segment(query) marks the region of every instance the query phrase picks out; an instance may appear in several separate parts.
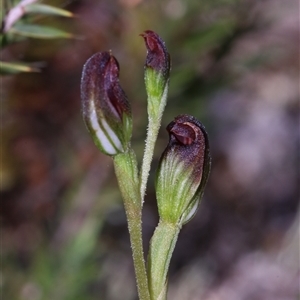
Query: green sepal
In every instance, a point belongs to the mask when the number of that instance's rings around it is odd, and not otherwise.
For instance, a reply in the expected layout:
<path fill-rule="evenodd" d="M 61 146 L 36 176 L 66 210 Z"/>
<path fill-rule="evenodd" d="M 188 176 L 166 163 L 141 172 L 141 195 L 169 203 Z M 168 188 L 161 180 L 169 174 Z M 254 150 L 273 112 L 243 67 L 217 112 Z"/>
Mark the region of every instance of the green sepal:
<path fill-rule="evenodd" d="M 157 172 L 156 183 L 156 192 L 157 202 L 160 218 L 165 221 L 174 224 L 178 224 L 184 211 L 186 210 L 190 203 L 191 198 L 195 195 L 198 187 L 197 183 L 190 179 L 192 174 L 192 168 L 185 168 L 184 164 L 172 150 L 171 153 L 168 153 L 161 162 Z"/>

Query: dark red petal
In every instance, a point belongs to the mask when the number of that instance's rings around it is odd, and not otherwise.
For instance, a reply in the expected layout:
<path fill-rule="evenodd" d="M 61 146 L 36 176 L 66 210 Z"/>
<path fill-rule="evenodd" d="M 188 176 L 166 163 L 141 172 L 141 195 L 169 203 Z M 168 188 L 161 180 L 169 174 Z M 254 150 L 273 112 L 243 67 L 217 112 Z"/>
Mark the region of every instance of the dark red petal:
<path fill-rule="evenodd" d="M 146 65 L 146 67 L 150 67 L 159 72 L 161 72 L 167 77 L 169 76 L 170 66 L 170 57 L 164 42 L 159 36 L 159 35 L 154 32 L 150 30 L 148 30 L 143 33 L 140 35 L 144 38 L 147 50 Z"/>
<path fill-rule="evenodd" d="M 119 64 L 115 57 L 111 55 L 109 60 L 105 68 L 103 77 L 103 81 L 102 83 L 104 87 L 104 92 L 107 96 L 109 102 L 118 115 L 121 120 L 124 112 L 130 115 L 130 108 L 129 103 L 125 94 L 119 83 Z"/>
<path fill-rule="evenodd" d="M 181 144 L 186 145 L 190 145 L 195 141 L 196 135 L 195 130 L 191 124 L 189 123 L 184 123 L 178 124 L 176 123 L 168 130 L 170 134 L 174 135 L 174 136 Z"/>
<path fill-rule="evenodd" d="M 164 157 L 171 151 L 176 154 L 186 166 L 188 168 L 193 167 L 193 179 L 196 181 L 202 178 L 203 172 L 205 173 L 209 172 L 210 164 L 210 159 L 208 137 L 204 127 L 198 120 L 191 116 L 187 115 L 179 115 L 167 126 L 167 130 L 170 138 L 169 143 L 163 155 Z"/>
<path fill-rule="evenodd" d="M 130 115 L 131 113 L 130 106 L 126 96 L 119 82 L 119 65 L 115 57 L 108 52 L 100 52 L 93 55 L 87 62 L 84 67 L 81 85 L 81 89 L 83 105 L 83 112 L 89 115 L 88 111 L 89 109 L 89 101 L 93 99 L 95 107 L 101 111 L 107 118 L 113 118 L 121 121 L 124 112 Z"/>

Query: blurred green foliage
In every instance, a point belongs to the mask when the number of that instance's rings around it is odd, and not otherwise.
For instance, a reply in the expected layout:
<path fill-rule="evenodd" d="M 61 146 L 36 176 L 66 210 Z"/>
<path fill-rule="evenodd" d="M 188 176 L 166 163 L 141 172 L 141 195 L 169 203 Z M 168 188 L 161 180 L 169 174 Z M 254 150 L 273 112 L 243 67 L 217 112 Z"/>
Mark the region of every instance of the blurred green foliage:
<path fill-rule="evenodd" d="M 66 10 L 49 5 L 43 4 L 37 4 L 38 0 L 26 0 L 14 1 L 4 0 L 3 4 L 1 3 L 2 12 L 0 21 L 2 25 L 0 33 L 0 40 L 2 51 L 3 48 L 28 38 L 50 39 L 63 38 L 69 38 L 73 37 L 73 34 L 67 32 L 53 27 L 36 24 L 42 20 L 44 16 L 69 17 L 73 17 L 72 13 Z M 39 68 L 20 62 L 8 62 L 0 61 L 0 75 L 9 74 L 13 74 L 21 72 L 36 72 Z"/>

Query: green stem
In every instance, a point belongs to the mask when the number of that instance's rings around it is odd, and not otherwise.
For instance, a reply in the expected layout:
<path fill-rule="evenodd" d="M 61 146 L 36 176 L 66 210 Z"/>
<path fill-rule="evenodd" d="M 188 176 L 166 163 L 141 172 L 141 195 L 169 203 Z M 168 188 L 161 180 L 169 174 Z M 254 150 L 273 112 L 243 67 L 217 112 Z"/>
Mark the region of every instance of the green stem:
<path fill-rule="evenodd" d="M 158 133 L 160 126 L 160 121 L 154 120 L 153 118 L 149 118 L 145 148 L 144 155 L 142 163 L 141 170 L 140 184 L 141 184 L 140 188 L 141 198 L 143 202 L 143 200 L 145 195 L 148 178 L 153 157 L 154 149 L 158 134 Z"/>
<path fill-rule="evenodd" d="M 154 149 L 158 134 L 161 124 L 161 119 L 166 105 L 168 90 L 168 83 L 167 83 L 162 94 L 160 97 L 156 97 L 148 95 L 148 124 L 146 141 L 144 155 L 141 168 L 140 177 L 140 192 L 142 204 L 143 206 L 143 202 L 146 190 L 146 187 L 149 175 L 151 164 L 153 157 Z"/>
<path fill-rule="evenodd" d="M 138 290 L 139 298 L 141 300 L 150 300 L 150 296 L 148 288 L 148 281 L 146 273 L 144 257 L 143 252 L 142 242 L 142 238 L 141 231 L 142 233 L 141 218 L 141 214 L 135 215 L 134 212 L 127 212 L 128 224 L 129 231 L 133 258 L 135 271 Z M 131 217 L 128 216 L 131 214 Z"/>
<path fill-rule="evenodd" d="M 125 210 L 127 217 L 133 259 L 136 277 L 138 292 L 140 300 L 150 300 L 150 296 L 148 288 L 148 282 L 145 265 L 142 240 L 142 211 L 141 200 L 139 190 L 139 183 L 136 158 L 133 150 L 119 154 L 114 157 L 114 163 L 115 171 L 124 202 Z"/>
<path fill-rule="evenodd" d="M 148 277 L 151 300 L 165 300 L 167 291 L 167 275 L 171 259 L 178 237 L 181 228 L 176 225 L 162 221 L 161 220 L 156 228 L 150 243 L 150 248 L 148 256 Z"/>

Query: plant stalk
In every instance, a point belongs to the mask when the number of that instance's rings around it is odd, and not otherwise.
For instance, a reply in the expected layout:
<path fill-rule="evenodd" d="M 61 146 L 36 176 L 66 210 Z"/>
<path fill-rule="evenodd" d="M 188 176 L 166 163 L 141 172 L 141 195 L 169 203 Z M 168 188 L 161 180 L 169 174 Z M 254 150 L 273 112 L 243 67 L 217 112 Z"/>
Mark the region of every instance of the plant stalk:
<path fill-rule="evenodd" d="M 168 82 L 164 89 L 163 94 L 159 97 L 152 97 L 148 95 L 148 101 L 147 99 L 148 105 L 147 109 L 148 111 L 148 124 L 146 141 L 145 145 L 145 149 L 142 163 L 140 175 L 140 193 L 142 204 L 143 205 L 144 198 L 151 165 L 152 159 L 153 159 L 154 149 L 156 142 L 161 123 L 162 116 L 166 105 L 168 90 Z"/>
<path fill-rule="evenodd" d="M 152 118 L 149 118 L 149 121 L 147 131 L 147 137 L 146 139 L 144 155 L 142 163 L 141 170 L 140 184 L 141 184 L 140 188 L 141 198 L 143 202 L 143 200 L 145 195 L 147 184 L 149 174 L 154 151 L 155 144 L 157 139 L 158 133 L 160 126 L 160 122 L 158 122 Z"/>
<path fill-rule="evenodd" d="M 149 289 L 151 297 L 151 300 L 165 300 L 167 292 L 167 275 L 171 259 L 178 237 L 181 228 L 177 225 L 171 224 L 161 220 L 156 228 L 150 243 L 150 248 L 148 256 L 148 273 Z"/>
<path fill-rule="evenodd" d="M 136 279 L 139 298 L 141 300 L 150 300 L 150 296 L 148 286 L 148 281 L 145 264 L 142 240 L 142 209 L 139 188 L 139 183 L 136 158 L 134 153 L 131 149 L 127 152 L 119 154 L 114 157 L 114 163 L 115 171 L 120 189 L 122 194 L 127 217 L 129 233 Z"/>

